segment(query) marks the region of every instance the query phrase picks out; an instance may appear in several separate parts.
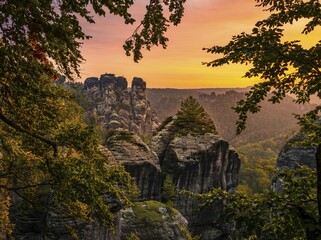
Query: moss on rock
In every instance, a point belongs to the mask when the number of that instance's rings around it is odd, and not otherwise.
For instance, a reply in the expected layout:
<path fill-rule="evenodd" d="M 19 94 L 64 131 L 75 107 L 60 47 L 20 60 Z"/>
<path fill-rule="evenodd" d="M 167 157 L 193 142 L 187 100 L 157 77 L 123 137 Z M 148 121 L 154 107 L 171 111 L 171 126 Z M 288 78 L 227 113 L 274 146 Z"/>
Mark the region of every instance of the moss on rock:
<path fill-rule="evenodd" d="M 186 233 L 182 229 L 187 227 L 187 222 L 185 218 L 175 209 L 167 205 L 160 202 L 154 201 L 146 201 L 142 202 L 136 202 L 129 208 L 122 210 L 122 230 L 121 228 L 122 235 L 122 239 L 125 239 L 133 233 L 137 235 L 142 240 L 146 239 L 165 240 L 170 239 L 181 240 L 185 239 Z"/>

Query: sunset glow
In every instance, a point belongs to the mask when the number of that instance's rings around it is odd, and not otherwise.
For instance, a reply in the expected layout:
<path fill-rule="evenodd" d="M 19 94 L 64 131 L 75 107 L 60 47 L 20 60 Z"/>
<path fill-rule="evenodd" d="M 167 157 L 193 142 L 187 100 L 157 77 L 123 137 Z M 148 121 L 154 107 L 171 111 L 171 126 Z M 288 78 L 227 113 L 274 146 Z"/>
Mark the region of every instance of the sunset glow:
<path fill-rule="evenodd" d="M 256 2 L 252 0 L 187 0 L 185 15 L 182 22 L 179 26 L 170 28 L 166 36 L 170 39 L 167 49 L 154 47 L 151 52 L 143 51 L 144 57 L 139 63 L 134 63 L 131 57 L 126 57 L 122 47 L 123 43 L 131 34 L 137 25 L 125 25 L 121 18 L 108 15 L 104 18 L 96 17 L 96 24 L 83 24 L 85 32 L 94 37 L 84 43 L 82 51 L 86 61 L 81 67 L 82 73 L 82 80 L 92 76 L 99 76 L 104 73 L 113 73 L 124 76 L 130 81 L 134 76 L 141 77 L 146 81 L 149 88 L 199 88 L 222 87 L 242 87 L 253 85 L 259 79 L 246 79 L 242 78 L 247 68 L 240 65 L 229 65 L 217 68 L 207 68 L 201 62 L 213 60 L 216 56 L 207 53 L 201 48 L 225 44 L 235 35 L 244 31 L 249 32 L 257 21 L 263 19 L 269 12 L 262 12 L 263 8 L 255 7 Z M 303 23 L 289 26 L 286 37 L 292 40 L 301 38 L 300 33 Z M 132 9 L 132 13 L 139 21 L 144 11 L 144 5 L 148 2 L 140 0 Z M 320 35 L 320 29 L 314 33 L 302 38 L 308 47 L 314 44 Z"/>

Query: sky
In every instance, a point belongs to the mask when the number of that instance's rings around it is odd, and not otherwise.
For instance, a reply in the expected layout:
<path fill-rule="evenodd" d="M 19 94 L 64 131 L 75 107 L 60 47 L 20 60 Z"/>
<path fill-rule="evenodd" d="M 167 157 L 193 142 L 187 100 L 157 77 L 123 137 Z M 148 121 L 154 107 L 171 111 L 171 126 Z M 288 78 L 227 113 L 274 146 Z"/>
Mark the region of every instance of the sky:
<path fill-rule="evenodd" d="M 228 43 L 232 36 L 244 32 L 250 32 L 256 22 L 266 17 L 269 13 L 260 8 L 255 6 L 255 0 L 187 0 L 185 7 L 185 13 L 181 23 L 178 27 L 171 26 L 166 35 L 169 39 L 167 50 L 160 47 L 153 47 L 151 51 L 143 51 L 144 58 L 136 64 L 131 57 L 127 57 L 122 47 L 126 39 L 132 34 L 138 23 L 131 25 L 125 25 L 123 19 L 117 16 L 107 15 L 103 17 L 95 17 L 96 24 L 89 24 L 82 22 L 83 30 L 93 38 L 83 44 L 81 51 L 86 60 L 81 66 L 81 82 L 88 77 L 97 77 L 105 73 L 113 73 L 117 75 L 126 77 L 130 84 L 133 77 L 142 77 L 147 83 L 148 88 L 190 88 L 245 87 L 255 84 L 260 79 L 252 79 L 242 78 L 247 68 L 246 66 L 233 64 L 214 68 L 204 66 L 202 62 L 214 60 L 217 56 L 207 53 L 201 48 L 217 45 L 224 45 Z M 134 7 L 130 11 L 138 22 L 143 16 L 147 0 L 137 0 Z M 304 23 L 300 23 L 287 27 L 287 39 L 297 39 Z M 307 46 L 315 43 L 321 32 L 317 31 L 312 36 L 304 37 L 303 41 Z"/>

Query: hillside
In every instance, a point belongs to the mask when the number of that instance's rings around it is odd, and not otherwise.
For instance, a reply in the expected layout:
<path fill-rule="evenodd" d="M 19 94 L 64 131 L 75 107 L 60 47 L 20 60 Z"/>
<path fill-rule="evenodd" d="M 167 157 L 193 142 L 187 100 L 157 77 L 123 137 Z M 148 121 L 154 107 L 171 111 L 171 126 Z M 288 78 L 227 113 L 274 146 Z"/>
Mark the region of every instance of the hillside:
<path fill-rule="evenodd" d="M 268 170 L 275 167 L 277 157 L 281 149 L 287 141 L 292 135 L 300 129 L 293 114 L 302 114 L 312 109 L 314 105 L 310 104 L 302 105 L 295 104 L 292 97 L 288 96 L 279 104 L 274 105 L 267 101 L 265 101 L 261 104 L 262 108 L 261 112 L 250 116 L 247 123 L 247 129 L 238 136 L 235 135 L 236 127 L 237 115 L 232 108 L 239 101 L 243 98 L 245 89 L 191 89 L 187 90 L 173 89 L 148 89 L 147 94 L 152 107 L 156 110 L 161 121 L 168 116 L 175 114 L 180 105 L 181 101 L 191 95 L 195 97 L 208 113 L 213 121 L 219 134 L 231 143 L 241 155 L 242 163 L 240 171 L 240 181 L 239 190 L 248 193 L 262 192 L 270 188 L 272 177 L 271 172 Z"/>
<path fill-rule="evenodd" d="M 247 123 L 247 129 L 239 136 L 235 135 L 237 117 L 232 108 L 236 103 L 242 99 L 247 88 L 216 89 L 212 89 L 147 89 L 147 96 L 152 106 L 157 112 L 158 116 L 161 121 L 167 117 L 176 113 L 180 106 L 180 102 L 185 98 L 192 96 L 198 99 L 213 120 L 218 131 L 221 136 L 231 142 L 235 147 L 248 143 L 254 143 L 266 139 L 275 137 L 281 134 L 291 134 L 299 129 L 297 122 L 292 114 L 302 114 L 312 109 L 314 105 L 310 104 L 300 105 L 294 103 L 292 97 L 288 96 L 284 99 L 282 103 L 274 105 L 266 100 L 261 104 L 262 108 L 261 112 L 250 116 Z"/>

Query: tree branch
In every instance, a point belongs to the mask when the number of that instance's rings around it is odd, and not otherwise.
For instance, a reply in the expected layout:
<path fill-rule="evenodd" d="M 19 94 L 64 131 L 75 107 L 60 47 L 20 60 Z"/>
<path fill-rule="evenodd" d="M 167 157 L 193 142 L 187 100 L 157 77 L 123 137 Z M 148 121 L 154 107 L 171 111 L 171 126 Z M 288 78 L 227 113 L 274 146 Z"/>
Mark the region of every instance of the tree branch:
<path fill-rule="evenodd" d="M 55 141 L 49 138 L 36 134 L 31 131 L 20 126 L 9 119 L 2 113 L 1 108 L 0 111 L 0 120 L 1 120 L 8 125 L 18 131 L 24 133 L 49 145 L 53 147 L 54 152 L 54 156 L 57 157 L 58 155 L 58 143 Z"/>

